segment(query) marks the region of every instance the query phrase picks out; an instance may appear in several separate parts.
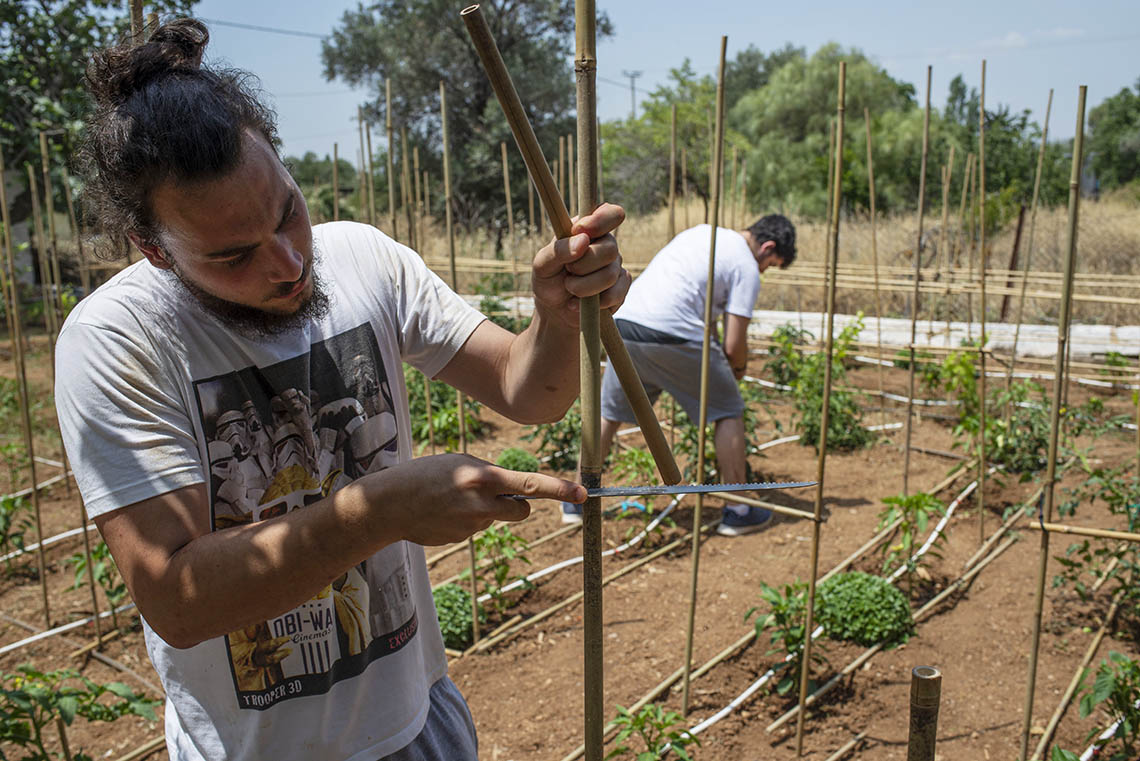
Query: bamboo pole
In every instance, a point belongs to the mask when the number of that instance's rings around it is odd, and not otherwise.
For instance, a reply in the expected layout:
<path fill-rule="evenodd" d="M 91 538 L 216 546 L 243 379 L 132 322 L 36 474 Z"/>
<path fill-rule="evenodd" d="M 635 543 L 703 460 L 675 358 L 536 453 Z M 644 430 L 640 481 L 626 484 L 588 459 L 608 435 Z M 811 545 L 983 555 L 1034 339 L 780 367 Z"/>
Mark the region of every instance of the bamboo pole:
<path fill-rule="evenodd" d="M 914 256 L 914 287 L 912 296 L 908 380 L 908 392 L 905 434 L 903 471 L 903 496 L 909 495 L 909 471 L 913 424 L 916 366 L 916 340 L 917 322 L 920 305 L 919 285 L 921 276 L 922 243 L 925 202 L 926 171 L 929 139 L 932 66 L 928 65 L 926 75 L 926 94 L 923 125 L 923 137 L 920 167 L 918 205 L 918 226 Z"/>
<path fill-rule="evenodd" d="M 507 119 L 555 233 L 558 238 L 568 237 L 572 226 L 565 205 L 560 203 L 558 190 L 511 79 L 484 18 L 476 5 L 465 9 L 461 14 Z M 610 364 L 621 383 L 664 484 L 677 484 L 681 475 L 663 434 L 658 420 L 609 311 L 605 309 L 600 318 L 600 333 Z"/>
<path fill-rule="evenodd" d="M 1046 113 L 1044 121 L 1036 168 L 1033 194 L 1030 209 L 1030 219 L 1021 287 L 1018 302 L 1015 331 L 1011 354 L 1012 359 L 1006 385 L 1008 390 L 1012 382 L 1013 366 L 1016 359 L 1021 327 L 1024 316 L 1024 309 L 1028 279 L 1030 273 L 1040 188 L 1053 96 L 1053 89 L 1051 88 L 1048 96 Z"/>
<path fill-rule="evenodd" d="M 566 206 L 569 210 L 569 202 L 566 198 L 565 183 L 565 136 L 559 136 L 559 150 L 557 168 L 557 186 L 559 195 L 563 198 Z"/>
<path fill-rule="evenodd" d="M 832 377 L 834 316 L 838 274 L 839 212 L 842 196 L 842 183 L 838 181 L 834 183 L 832 206 L 833 210 L 830 237 L 830 277 L 828 285 L 826 343 L 827 360 L 825 366 L 817 474 L 817 482 L 814 508 L 815 520 L 812 525 L 811 568 L 799 689 L 800 712 L 797 721 L 796 744 L 798 757 L 803 755 L 804 714 L 803 705 L 807 695 L 811 665 L 812 638 L 819 555 L 819 544 L 826 460 Z M 844 132 L 846 61 L 839 61 L 837 115 L 837 132 L 835 162 L 836 178 L 842 177 L 842 149 Z"/>
<path fill-rule="evenodd" d="M 360 220 L 374 225 L 374 219 L 371 215 L 372 205 L 370 201 L 370 193 L 369 182 L 364 178 L 372 176 L 369 170 L 371 144 L 366 147 L 365 138 L 365 121 L 362 107 L 358 105 L 357 114 L 360 161 L 360 201 L 359 214 Z"/>
<path fill-rule="evenodd" d="M 977 198 L 978 166 L 977 156 L 975 155 L 972 174 L 970 180 L 969 221 L 969 247 L 967 251 L 967 281 L 972 284 L 974 277 L 974 254 L 976 247 L 976 238 L 977 216 L 974 204 Z M 973 291 L 966 291 L 967 319 L 967 338 L 972 341 L 973 315 Z"/>
<path fill-rule="evenodd" d="M 731 180 L 727 194 L 728 202 L 726 206 L 729 212 L 728 217 L 728 226 L 733 229 L 737 229 L 739 224 L 736 201 L 736 189 L 738 185 L 738 148 L 734 145 L 732 149 L 732 169 Z"/>
<path fill-rule="evenodd" d="M 1073 526 L 1045 521 L 1040 521 L 1036 523 L 1029 523 L 1030 527 L 1046 533 L 1050 532 L 1097 538 L 1120 540 L 1135 543 L 1140 543 L 1140 533 Z"/>
<path fill-rule="evenodd" d="M 883 317 L 879 284 L 879 265 L 877 248 L 876 221 L 876 199 L 873 169 L 873 158 L 871 128 L 868 108 L 864 107 L 864 111 L 867 146 L 867 162 L 870 208 L 870 218 L 875 310 L 877 330 L 878 383 L 880 399 L 884 392 L 884 373 L 882 339 L 882 321 Z M 881 405 L 881 422 L 885 424 L 886 420 L 886 406 Z"/>
<path fill-rule="evenodd" d="M 999 322 L 1005 322 L 1006 319 L 1010 295 L 1009 291 L 1013 289 L 1012 277 L 1017 265 L 1018 256 L 1024 223 L 1025 209 L 1025 205 L 1021 204 L 1019 208 L 1019 214 L 1012 247 L 1010 260 L 1006 282 L 1006 291 L 1002 298 L 999 314 Z"/>
<path fill-rule="evenodd" d="M 684 229 L 690 229 L 690 221 L 688 183 L 687 154 L 687 148 L 683 146 L 681 149 L 681 158 L 682 202 L 684 218 Z"/>
<path fill-rule="evenodd" d="M 419 241 L 416 236 L 416 230 L 414 222 L 414 213 L 411 198 L 412 186 L 410 172 L 410 162 L 411 158 L 408 146 L 407 126 L 401 126 L 401 171 L 402 199 L 405 210 L 405 222 L 408 228 L 409 247 L 416 249 Z"/>
<path fill-rule="evenodd" d="M 912 671 L 910 698 L 910 712 L 907 761 L 936 761 L 935 747 L 941 692 L 941 672 L 936 668 L 929 666 L 917 666 Z"/>
<path fill-rule="evenodd" d="M 670 152 L 669 169 L 669 185 L 668 196 L 669 200 L 668 231 L 669 241 L 676 237 L 676 195 L 675 191 L 676 183 L 676 142 L 677 120 L 677 106 L 673 103 L 671 112 Z"/>
<path fill-rule="evenodd" d="M 394 153 L 395 147 L 392 116 L 391 89 L 390 78 L 385 77 L 385 115 L 387 146 L 386 156 L 387 172 L 388 197 L 390 224 L 390 234 L 393 239 L 398 239 L 398 219 L 396 211 L 396 196 L 394 170 Z"/>
<path fill-rule="evenodd" d="M 508 227 L 508 238 L 513 241 L 515 237 L 513 207 L 511 193 L 508 160 L 507 146 L 505 141 L 500 143 L 502 164 L 502 172 L 504 185 L 505 203 L 507 215 Z M 512 248 L 512 263 L 515 259 Z"/>
<path fill-rule="evenodd" d="M 604 192 L 603 185 L 604 165 L 602 153 L 601 123 L 599 117 L 596 121 L 596 144 L 595 149 L 597 153 L 597 174 L 598 200 L 599 204 L 604 202 Z"/>
<path fill-rule="evenodd" d="M 64 189 L 64 196 L 67 207 L 71 234 L 76 246 L 81 285 L 85 297 L 90 293 L 90 276 L 81 227 L 78 223 L 70 182 L 69 174 L 65 165 L 61 165 L 61 170 Z"/>
<path fill-rule="evenodd" d="M 1080 177 L 1083 153 L 1085 105 L 1087 87 L 1083 85 L 1079 89 L 1076 126 L 1069 189 L 1069 213 L 1065 273 L 1059 322 L 1051 423 L 1043 513 L 1043 522 L 1052 521 L 1055 493 L 1062 385 L 1065 357 L 1071 320 L 1071 295 L 1078 231 L 1080 191 Z M 1049 531 L 1041 531 L 1041 539 L 1036 583 L 1032 641 L 1023 718 L 1019 760 L 1027 757 L 1035 691 L 1046 574 L 1049 555 Z"/>
<path fill-rule="evenodd" d="M 47 222 L 50 244 L 50 273 L 52 288 L 54 292 L 53 308 L 58 310 L 57 325 L 61 323 L 64 316 L 64 310 L 62 298 L 62 282 L 58 250 L 58 239 L 55 221 L 54 198 L 53 185 L 51 180 L 49 150 L 46 132 L 41 130 L 39 134 L 39 139 L 44 195 L 44 212 Z"/>
<path fill-rule="evenodd" d="M 535 226 L 534 188 L 533 182 L 528 179 L 527 185 L 528 205 L 528 235 L 532 235 L 538 230 Z"/>
<path fill-rule="evenodd" d="M 416 238 L 422 250 L 425 245 L 422 234 L 422 206 L 420 202 L 421 194 L 422 190 L 421 185 L 419 163 L 419 155 L 418 146 L 413 146 L 412 151 L 412 169 L 413 181 L 411 185 L 414 196 L 412 205 L 413 209 L 413 223 L 417 231 Z"/>
<path fill-rule="evenodd" d="M 605 722 L 601 509 L 600 498 L 590 498 L 583 507 L 583 578 L 584 740 L 587 761 L 600 761 L 603 757 L 603 734 Z M 575 210 L 590 214 L 598 207 L 597 190 L 596 13 L 594 0 L 575 0 L 576 55 L 575 63 L 577 107 L 578 175 L 578 198 L 574 198 L 573 142 L 568 141 L 569 174 Z M 580 360 L 582 413 L 581 448 L 581 481 L 587 488 L 600 486 L 604 460 L 601 438 L 601 410 L 600 403 L 601 315 L 599 296 L 595 295 L 581 300 L 580 320 L 581 342 Z"/>
<path fill-rule="evenodd" d="M 338 165 L 339 161 L 338 148 L 338 143 L 334 142 L 332 176 L 333 206 L 333 221 L 339 221 L 339 182 Z"/>
<path fill-rule="evenodd" d="M 947 162 L 943 170 L 942 191 L 942 217 L 940 231 L 939 251 L 943 266 L 943 278 L 945 282 L 949 283 L 950 264 L 948 234 L 950 198 L 950 193 L 955 155 L 955 146 L 951 145 Z M 950 316 L 950 310 L 945 298 L 942 302 L 942 310 L 944 318 L 949 322 Z"/>
<path fill-rule="evenodd" d="M 579 198 L 579 194 L 577 189 L 578 181 L 575 162 L 575 154 L 574 141 L 569 135 L 567 138 L 567 173 L 569 188 L 569 196 L 571 204 L 570 209 L 572 217 L 578 216 L 580 207 Z M 596 175 L 596 172 L 591 172 L 592 175 Z M 592 133 L 594 128 L 590 128 Z"/>
<path fill-rule="evenodd" d="M 703 320 L 704 324 L 700 372 L 700 383 L 696 483 L 703 483 L 705 471 L 705 456 L 708 419 L 709 365 L 714 322 L 713 311 L 715 276 L 716 241 L 720 217 L 721 184 L 723 167 L 723 147 L 725 96 L 724 89 L 727 37 L 722 35 L 720 47 L 716 107 L 716 117 L 710 173 L 710 238 Z M 688 715 L 690 703 L 690 686 L 695 618 L 698 589 L 700 550 L 700 529 L 704 495 L 697 493 L 693 515 L 693 539 L 691 558 L 689 601 L 682 683 L 682 715 Z"/>
<path fill-rule="evenodd" d="M 986 60 L 982 59 L 981 90 L 979 110 L 979 241 L 979 264 L 980 284 L 979 307 L 980 324 L 979 361 L 980 374 L 978 381 L 979 409 L 979 447 L 978 460 L 979 464 L 977 497 L 979 521 L 979 544 L 985 541 L 985 494 L 987 461 L 986 450 L 987 441 L 986 420 L 987 397 L 986 352 L 986 288 L 988 257 L 985 234 L 985 88 Z"/>
<path fill-rule="evenodd" d="M 145 40 L 145 27 L 142 0 L 130 0 L 130 28 L 133 48 L 141 45 Z"/>
<path fill-rule="evenodd" d="M 31 477 L 31 492 L 37 536 L 37 561 L 46 630 L 52 628 L 47 587 L 46 563 L 43 543 L 44 537 L 41 516 L 39 483 L 37 477 L 35 451 L 30 411 L 30 395 L 28 389 L 23 334 L 18 304 L 18 289 L 16 283 L 14 257 L 11 240 L 11 225 L 4 176 L 4 160 L 0 151 L 0 211 L 3 224 L 5 253 L 8 270 L 14 276 L 9 279 L 13 308 L 11 312 L 14 337 L 13 354 L 16 364 L 21 410 L 21 418 Z M 34 175 L 29 164 L 28 169 L 30 177 L 34 180 Z"/>
<path fill-rule="evenodd" d="M 365 120 L 364 127 L 367 151 L 365 163 L 366 171 L 366 181 L 368 212 L 368 223 L 377 226 L 377 220 L 375 198 L 375 183 L 373 163 L 373 152 L 371 138 L 371 126 L 369 122 Z"/>
<path fill-rule="evenodd" d="M 432 216 L 431 205 L 429 177 L 429 173 L 426 168 L 422 170 L 423 192 L 423 203 L 421 209 L 421 225 L 420 240 L 423 241 L 423 247 L 426 251 L 428 232 Z"/>
<path fill-rule="evenodd" d="M 832 202 L 834 184 L 834 158 L 836 154 L 835 147 L 836 142 L 835 135 L 835 124 L 832 120 L 829 125 L 828 179 L 827 190 L 827 213 L 826 228 L 829 232 L 832 227 L 832 217 L 833 213 Z M 823 266 L 822 295 L 822 303 L 826 306 L 828 285 L 828 269 L 829 265 L 826 251 Z M 818 344 L 822 348 L 824 341 L 824 335 L 825 307 L 821 307 L 820 314 L 820 326 Z"/>

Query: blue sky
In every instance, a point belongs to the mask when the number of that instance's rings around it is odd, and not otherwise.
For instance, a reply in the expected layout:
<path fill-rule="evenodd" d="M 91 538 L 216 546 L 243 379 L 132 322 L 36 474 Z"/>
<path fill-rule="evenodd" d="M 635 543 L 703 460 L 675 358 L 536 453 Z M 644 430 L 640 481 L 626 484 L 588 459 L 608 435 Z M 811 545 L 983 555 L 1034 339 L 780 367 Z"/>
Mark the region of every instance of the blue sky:
<path fill-rule="evenodd" d="M 1073 136 L 1078 85 L 1089 85 L 1089 107 L 1140 79 L 1140 2 L 1120 0 L 1077 3 L 1054 0 L 964 0 L 940 4 L 883 0 L 860 8 L 849 2 L 744 2 L 736 0 L 706 0 L 696 3 L 673 0 L 597 0 L 614 23 L 616 35 L 599 45 L 599 115 L 604 119 L 625 117 L 630 110 L 630 91 L 624 71 L 643 71 L 637 82 L 638 99 L 668 78 L 669 70 L 689 57 L 698 72 L 715 74 L 720 36 L 728 34 L 728 57 L 752 43 L 767 51 L 790 42 L 811 52 L 830 40 L 861 49 L 896 78 L 913 83 L 922 100 L 926 65 L 933 65 L 932 103 L 941 107 L 948 83 L 958 72 L 977 87 L 982 59 L 987 59 L 987 107 L 1003 102 L 1018 110 L 1029 108 L 1040 123 L 1050 87 L 1055 91 L 1050 137 Z M 351 159 L 358 143 L 354 120 L 357 104 L 371 96 L 365 91 L 352 91 L 344 82 L 324 80 L 319 39 L 268 33 L 212 24 L 209 56 L 255 72 L 276 103 L 286 154 L 299 154 L 309 150 L 331 154 L 333 141 L 340 142 L 342 154 Z M 354 0 L 242 0 L 201 0 L 195 11 L 203 18 L 321 34 L 328 34 Z M 456 13 L 469 2 L 459 0 Z"/>

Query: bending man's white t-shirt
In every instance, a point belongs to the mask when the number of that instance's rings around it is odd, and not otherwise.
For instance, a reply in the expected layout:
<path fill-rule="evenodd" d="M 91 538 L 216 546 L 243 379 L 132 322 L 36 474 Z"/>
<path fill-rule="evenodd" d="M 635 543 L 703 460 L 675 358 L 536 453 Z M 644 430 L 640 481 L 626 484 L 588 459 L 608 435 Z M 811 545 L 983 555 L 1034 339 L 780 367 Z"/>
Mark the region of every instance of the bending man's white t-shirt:
<path fill-rule="evenodd" d="M 635 279 L 616 317 L 690 341 L 702 342 L 704 327 L 704 303 L 706 295 L 711 226 L 702 224 L 680 233 L 656 254 L 644 271 Z M 725 313 L 750 318 L 760 290 L 760 278 L 757 263 L 746 240 L 740 232 L 725 228 L 717 228 L 713 305 L 714 321 Z"/>

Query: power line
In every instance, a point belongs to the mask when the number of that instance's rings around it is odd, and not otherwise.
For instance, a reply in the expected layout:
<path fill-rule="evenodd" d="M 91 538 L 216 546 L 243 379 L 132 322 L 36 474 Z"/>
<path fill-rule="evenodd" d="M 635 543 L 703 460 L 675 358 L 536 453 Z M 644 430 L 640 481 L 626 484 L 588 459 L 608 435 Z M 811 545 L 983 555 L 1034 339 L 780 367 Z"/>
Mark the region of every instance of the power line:
<path fill-rule="evenodd" d="M 315 33 L 271 27 L 198 17 L 198 20 L 210 24 L 268 33 L 324 40 L 329 36 Z"/>

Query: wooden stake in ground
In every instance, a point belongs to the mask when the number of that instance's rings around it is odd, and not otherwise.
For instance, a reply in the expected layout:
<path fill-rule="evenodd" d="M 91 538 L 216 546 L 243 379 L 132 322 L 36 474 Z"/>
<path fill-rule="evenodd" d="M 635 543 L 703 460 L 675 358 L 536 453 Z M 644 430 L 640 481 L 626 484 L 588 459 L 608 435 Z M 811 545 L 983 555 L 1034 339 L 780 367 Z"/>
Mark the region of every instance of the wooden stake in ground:
<path fill-rule="evenodd" d="M 914 251 L 914 277 L 911 311 L 911 327 L 910 332 L 907 411 L 905 422 L 905 436 L 903 474 L 903 496 L 909 495 L 909 477 L 910 449 L 912 440 L 916 366 L 916 352 L 915 348 L 917 321 L 920 305 L 919 287 L 921 275 L 922 246 L 925 197 L 926 168 L 929 139 L 930 111 L 930 99 L 932 67 L 928 65 L 927 70 L 922 149 L 920 165 L 918 204 L 918 227 L 916 243 Z"/>
<path fill-rule="evenodd" d="M 584 738 L 587 761 L 602 761 L 605 718 L 602 567 L 601 499 L 591 498 L 583 505 L 583 582 Z M 575 58 L 579 192 L 580 198 L 573 199 L 575 209 L 591 213 L 597 208 L 596 155 L 597 151 L 595 9 L 594 0 L 575 0 L 576 51 Z M 581 441 L 581 483 L 588 488 L 600 486 L 604 460 L 602 451 L 600 394 L 601 386 L 601 312 L 597 295 L 581 300 L 580 323 L 581 341 L 580 362 L 582 418 Z M 573 143 L 568 141 L 568 157 L 573 168 Z M 571 189 L 574 184 L 571 170 Z"/>
<path fill-rule="evenodd" d="M 359 180 L 360 194 L 359 219 L 373 225 L 374 221 L 370 214 L 371 207 L 369 185 L 365 178 L 368 173 L 370 146 L 366 149 L 365 136 L 365 121 L 362 107 L 358 106 L 357 114 L 360 163 L 360 176 Z"/>
<path fill-rule="evenodd" d="M 1006 389 L 1010 388 L 1016 360 L 1021 326 L 1024 316 L 1024 308 L 1028 279 L 1031 267 L 1035 229 L 1035 225 L 1047 138 L 1054 89 L 1050 88 L 1035 174 L 1034 188 L 1030 209 L 1030 221 L 1023 268 L 1023 274 L 1016 315 L 1016 323 L 1006 384 Z"/>
<path fill-rule="evenodd" d="M 339 182 L 338 165 L 339 161 L 338 148 L 338 143 L 334 142 L 332 176 L 333 214 L 333 221 L 339 221 Z"/>
<path fill-rule="evenodd" d="M 877 249 L 876 224 L 876 200 L 873 170 L 873 154 L 869 111 L 865 106 L 864 111 L 867 146 L 867 163 L 870 206 L 870 221 L 874 286 L 874 296 L 877 333 L 878 363 L 878 381 L 882 424 L 886 424 L 886 409 L 884 393 L 884 365 L 882 343 L 882 322 L 883 318 L 879 285 L 879 267 Z"/>
<path fill-rule="evenodd" d="M 981 89 L 979 111 L 979 179 L 978 183 L 979 195 L 979 240 L 980 262 L 979 266 L 980 284 L 979 307 L 980 323 L 978 396 L 979 424 L 979 447 L 978 458 L 979 464 L 977 498 L 979 521 L 979 543 L 985 542 L 985 493 L 987 462 L 986 451 L 987 440 L 986 421 L 987 396 L 986 391 L 986 346 L 987 342 L 986 329 L 986 279 L 988 259 L 985 236 L 985 83 L 986 62 L 983 58 L 981 73 Z"/>
<path fill-rule="evenodd" d="M 569 237 L 572 227 L 569 214 L 560 196 L 552 174 L 488 26 L 477 5 L 463 10 L 461 15 L 502 108 L 557 238 Z M 610 364 L 618 378 L 634 413 L 663 482 L 667 484 L 679 483 L 681 475 L 663 434 L 655 413 L 609 310 L 604 310 L 600 317 L 600 333 Z"/>
<path fill-rule="evenodd" d="M 720 50 L 716 104 L 716 117 L 710 178 L 710 212 L 711 226 L 704 311 L 704 326 L 700 373 L 700 385 L 696 483 L 704 483 L 706 436 L 708 421 L 709 365 L 714 318 L 712 313 L 714 297 L 716 242 L 719 221 L 723 162 L 723 124 L 725 104 L 724 84 L 727 37 L 722 35 Z M 700 550 L 700 528 L 704 494 L 697 493 L 693 515 L 693 535 L 688 613 L 682 687 L 682 714 L 687 715 L 689 710 L 690 686 L 695 617 L 698 587 Z"/>
<path fill-rule="evenodd" d="M 684 217 L 684 229 L 689 229 L 690 225 L 689 207 L 688 186 L 687 155 L 687 148 L 682 146 L 681 153 L 681 169 L 682 191 L 681 197 Z"/>
<path fill-rule="evenodd" d="M 936 761 L 935 745 L 941 692 L 941 674 L 938 669 L 928 666 L 918 666 L 912 670 L 912 677 L 910 693 L 910 712 L 907 757 L 907 761 Z"/>
<path fill-rule="evenodd" d="M 1076 125 L 1069 188 L 1069 203 L 1068 234 L 1055 367 L 1050 434 L 1044 497 L 1043 516 L 1045 521 L 1052 521 L 1055 493 L 1058 446 L 1062 400 L 1062 381 L 1071 320 L 1072 287 L 1078 231 L 1080 191 L 1080 177 L 1083 155 L 1085 106 L 1087 87 L 1082 85 L 1079 89 Z M 1042 530 L 1036 583 L 1033 628 L 1026 694 L 1020 740 L 1020 759 L 1027 758 L 1034 701 L 1046 575 L 1049 556 L 1049 532 Z"/>
<path fill-rule="evenodd" d="M 835 168 L 834 163 L 834 158 L 836 154 L 835 125 L 833 120 L 829 125 L 828 181 L 827 186 L 827 230 L 831 231 L 833 210 L 831 204 L 833 193 Z M 823 347 L 824 337 L 825 306 L 827 298 L 827 289 L 829 260 L 825 252 L 821 305 L 820 312 L 820 327 L 818 341 L 819 346 Z"/>
<path fill-rule="evenodd" d="M 130 0 L 130 28 L 132 40 L 132 46 L 137 47 L 145 41 L 145 26 L 142 0 Z"/>
<path fill-rule="evenodd" d="M 669 241 L 673 239 L 676 235 L 676 141 L 677 119 L 677 106 L 673 103 L 671 112 L 670 154 L 669 165 L 669 184 L 668 195 L 669 201 L 668 230 Z"/>
<path fill-rule="evenodd" d="M 559 152 L 557 168 L 557 185 L 559 194 L 564 200 L 566 206 L 569 210 L 569 202 L 566 198 L 565 181 L 565 156 L 566 148 L 565 144 L 566 140 L 565 136 L 559 136 Z"/>
<path fill-rule="evenodd" d="M 508 161 L 507 146 L 505 142 L 500 143 L 501 152 L 503 183 L 504 182 L 505 205 L 507 214 L 508 230 L 508 236 L 509 240 L 513 241 L 515 234 L 514 228 L 513 207 L 511 195 L 510 181 Z"/>
<path fill-rule="evenodd" d="M 419 155 L 418 146 L 413 146 L 412 153 L 412 167 L 413 181 L 412 185 L 414 197 L 412 205 L 413 207 L 413 220 L 416 230 L 416 239 L 419 243 L 421 248 L 421 256 L 425 256 L 427 251 L 422 251 L 426 245 L 422 235 L 423 229 L 423 213 L 421 201 L 420 202 L 422 189 L 421 185 L 419 163 Z"/>
<path fill-rule="evenodd" d="M 949 196 L 954 163 L 955 146 L 951 145 L 947 162 L 943 169 L 942 175 L 942 219 L 939 234 L 939 254 L 942 261 L 942 276 L 945 283 L 949 284 L 950 259 L 948 247 L 949 203 Z M 950 311 L 947 298 L 943 298 L 941 306 L 944 318 L 949 321 Z"/>
<path fill-rule="evenodd" d="M 368 218 L 369 224 L 376 226 L 377 220 L 375 198 L 375 179 L 373 165 L 373 152 L 371 138 L 371 127 L 370 122 L 364 121 L 364 129 L 366 140 L 366 159 L 365 163 L 366 171 L 366 186 L 367 190 Z"/>
<path fill-rule="evenodd" d="M 394 165 L 394 153 L 395 147 L 392 116 L 391 93 L 391 85 L 390 78 L 385 78 L 385 115 L 387 146 L 386 156 L 387 172 L 388 197 L 390 224 L 390 233 L 393 239 L 398 239 L 398 220 L 396 212 L 396 200 Z"/>
<path fill-rule="evenodd" d="M 799 711 L 796 736 L 797 757 L 803 754 L 804 706 L 806 700 L 811 667 L 812 633 L 814 626 L 814 610 L 819 554 L 819 543 L 822 514 L 832 376 L 834 315 L 838 275 L 839 213 L 842 196 L 842 183 L 837 181 L 833 190 L 830 238 L 830 260 L 826 308 L 827 321 L 825 350 L 826 355 L 819 444 L 811 551 L 811 567 L 802 656 L 799 692 Z M 837 136 L 834 162 L 837 178 L 842 176 L 842 152 L 845 112 L 845 93 L 846 61 L 839 62 L 837 109 Z"/>
<path fill-rule="evenodd" d="M 533 182 L 528 179 L 527 185 L 528 205 L 528 235 L 533 235 L 536 231 L 535 223 L 534 192 Z"/>
<path fill-rule="evenodd" d="M 42 528 L 40 501 L 33 435 L 30 412 L 30 396 L 28 391 L 24 344 L 18 298 L 18 288 L 15 276 L 16 271 L 11 240 L 11 226 L 5 185 L 3 181 L 5 164 L 2 153 L 0 153 L 0 219 L 3 223 L 5 254 L 8 270 L 13 275 L 9 279 L 13 308 L 11 312 L 14 338 L 13 353 L 16 362 L 18 386 L 21 408 L 23 431 L 31 480 L 31 492 L 38 543 L 37 560 L 45 625 L 45 629 L 51 629 L 51 620 L 47 586 L 46 562 L 43 541 L 46 537 Z M 29 164 L 27 171 L 34 182 L 34 175 Z"/>
<path fill-rule="evenodd" d="M 967 231 L 967 202 L 973 184 L 975 155 L 968 151 L 963 176 L 961 198 L 958 219 L 958 234 L 955 246 L 955 254 L 960 255 L 963 251 L 967 252 L 967 257 L 969 261 L 969 247 L 964 245 Z M 954 265 L 956 269 L 961 267 L 960 257 L 956 255 Z M 948 323 L 946 344 L 949 346 L 950 327 Z M 967 331 L 971 330 L 967 321 Z"/>
<path fill-rule="evenodd" d="M 418 243 L 414 221 L 414 215 L 410 195 L 412 191 L 410 172 L 410 156 L 406 126 L 401 126 L 401 195 L 405 211 L 405 220 L 408 230 L 409 247 L 416 249 Z"/>
<path fill-rule="evenodd" d="M 55 221 L 54 195 L 50 169 L 50 153 L 46 131 L 39 131 L 39 137 L 44 195 L 44 212 L 47 222 L 50 244 L 50 273 L 52 289 L 54 293 L 53 306 L 58 312 L 58 321 L 61 326 L 64 314 L 63 295 L 61 274 L 58 249 L 58 239 Z"/>
<path fill-rule="evenodd" d="M 577 188 L 578 180 L 575 169 L 575 156 L 574 141 L 571 136 L 567 136 L 567 173 L 569 190 L 570 210 L 572 216 L 577 216 L 579 212 L 579 196 Z"/>

